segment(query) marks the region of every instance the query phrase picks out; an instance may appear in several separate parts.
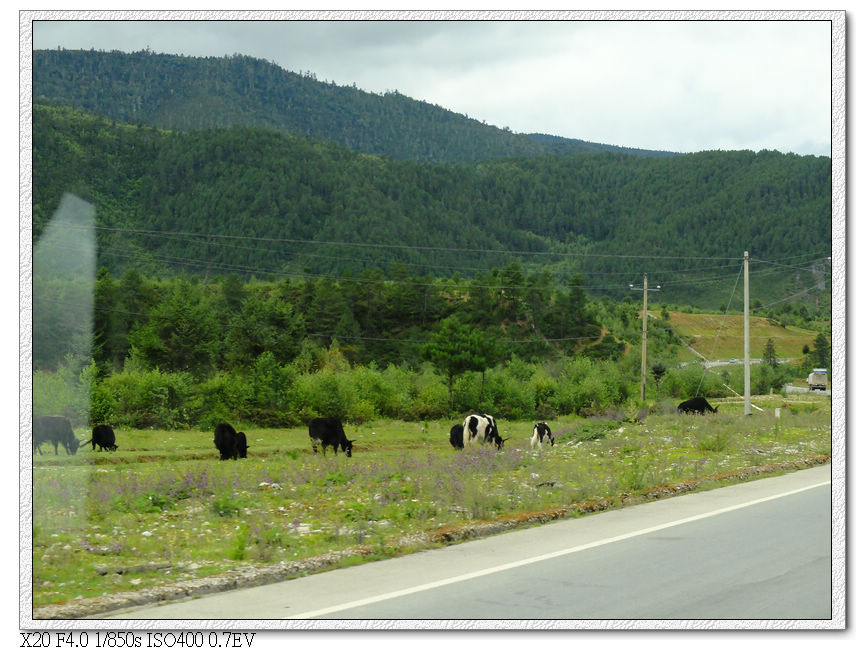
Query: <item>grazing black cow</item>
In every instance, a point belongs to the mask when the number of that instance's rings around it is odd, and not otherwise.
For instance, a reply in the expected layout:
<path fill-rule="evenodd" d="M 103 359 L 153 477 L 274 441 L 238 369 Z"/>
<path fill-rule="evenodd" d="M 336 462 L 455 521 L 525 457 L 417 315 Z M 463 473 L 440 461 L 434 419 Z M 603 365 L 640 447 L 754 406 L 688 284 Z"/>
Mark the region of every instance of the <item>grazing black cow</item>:
<path fill-rule="evenodd" d="M 225 423 L 218 423 L 214 432 L 214 443 L 220 454 L 220 460 L 237 459 L 237 452 L 235 442 L 237 434 L 236 430 L 229 424 Z"/>
<path fill-rule="evenodd" d="M 336 418 L 315 418 L 309 424 L 309 436 L 311 440 L 313 448 L 313 452 L 317 454 L 318 446 L 321 445 L 323 454 L 326 454 L 327 447 L 331 446 L 336 454 L 338 445 L 348 458 L 352 456 L 352 450 L 353 440 L 348 440 L 345 434 L 341 421 Z"/>
<path fill-rule="evenodd" d="M 246 443 L 246 437 L 244 432 L 236 432 L 234 428 L 229 424 L 225 423 L 221 423 L 216 426 L 214 434 L 214 443 L 220 453 L 220 460 L 246 458 L 248 446 Z"/>
<path fill-rule="evenodd" d="M 237 452 L 239 458 L 247 458 L 247 449 L 250 447 L 247 443 L 246 433 L 242 432 L 238 432 L 235 439 L 235 443 Z"/>
<path fill-rule="evenodd" d="M 61 416 L 36 416 L 33 423 L 33 445 L 35 450 L 42 455 L 41 444 L 48 441 L 53 444 L 56 456 L 58 453 L 58 445 L 62 444 L 66 451 L 67 455 L 75 455 L 81 443 L 75 437 L 69 420 Z"/>
<path fill-rule="evenodd" d="M 106 450 L 113 451 L 117 450 L 115 434 L 111 426 L 102 424 L 95 426 L 92 432 L 92 436 L 90 440 L 81 443 L 82 446 L 92 443 L 92 450 L 95 450 L 98 445 L 101 451 Z"/>
<path fill-rule="evenodd" d="M 706 412 L 717 413 L 717 408 L 713 408 L 704 397 L 695 397 L 684 401 L 678 405 L 677 410 L 678 414 L 705 414 Z"/>
<path fill-rule="evenodd" d="M 464 449 L 463 436 L 464 436 L 463 429 L 463 425 L 457 424 L 452 427 L 450 431 L 450 443 L 454 448 L 459 449 Z"/>
<path fill-rule="evenodd" d="M 494 444 L 497 449 L 501 450 L 506 439 L 500 437 L 495 420 L 492 416 L 486 414 L 482 415 L 477 415 L 473 414 L 466 417 L 463 424 L 463 447 L 467 447 L 470 444 L 481 442 Z"/>
<path fill-rule="evenodd" d="M 546 422 L 539 422 L 534 425 L 533 432 L 530 442 L 530 447 L 533 448 L 537 445 L 538 449 L 542 449 L 542 444 L 545 439 L 549 442 L 550 446 L 554 446 L 554 441 L 551 429 Z"/>

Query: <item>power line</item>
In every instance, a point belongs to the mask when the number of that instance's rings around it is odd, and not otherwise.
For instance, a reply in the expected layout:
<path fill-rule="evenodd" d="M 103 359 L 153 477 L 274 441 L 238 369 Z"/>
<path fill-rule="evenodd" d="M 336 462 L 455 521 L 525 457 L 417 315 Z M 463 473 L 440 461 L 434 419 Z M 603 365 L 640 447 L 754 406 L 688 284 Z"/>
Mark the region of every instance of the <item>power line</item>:
<path fill-rule="evenodd" d="M 816 253 L 805 253 L 793 256 L 787 256 L 774 260 L 759 259 L 759 258 L 750 260 L 753 262 L 766 263 L 772 264 L 775 263 L 779 263 L 783 260 L 793 260 L 803 258 L 815 258 L 815 261 L 827 259 L 831 257 L 831 250 L 830 252 Z"/>
<path fill-rule="evenodd" d="M 342 335 L 335 332 L 307 332 L 303 335 L 309 337 L 345 339 L 350 340 L 361 340 L 383 342 L 420 344 L 430 343 L 431 339 L 407 339 Z M 603 339 L 603 335 L 599 336 L 567 337 L 544 337 L 533 339 L 500 339 L 499 342 L 507 344 L 516 343 L 522 344 L 556 342 L 566 342 Z M 140 316 L 150 318 L 153 313 L 144 313 L 105 307 L 99 307 L 94 305 L 92 309 L 96 311 Z M 67 306 L 81 307 L 79 303 L 43 298 L 38 302 Z M 804 336 L 752 336 L 751 339 L 766 339 L 771 338 L 775 340 L 794 339 L 800 339 Z M 649 328 L 648 333 L 653 334 L 675 331 L 676 327 Z M 638 330 L 624 332 L 618 337 L 622 339 L 633 338 L 641 335 Z M 227 325 L 225 329 L 243 329 L 246 325 Z"/>
<path fill-rule="evenodd" d="M 738 265 L 739 257 L 704 256 L 642 255 L 598 253 L 580 253 L 557 251 L 533 251 L 521 250 L 418 246 L 406 244 L 389 244 L 354 242 L 334 240 L 319 240 L 212 234 L 176 231 L 163 231 L 96 226 L 96 230 L 126 234 L 135 234 L 166 238 L 183 238 L 204 244 L 226 246 L 230 244 L 203 240 L 218 239 L 237 241 L 252 241 L 309 245 L 355 247 L 412 251 L 477 253 L 507 255 L 541 256 L 571 258 L 639 259 L 659 260 L 727 261 L 733 263 L 712 268 L 724 268 Z M 363 258 L 340 257 L 304 252 L 304 256 L 308 256 L 340 260 L 370 262 L 380 264 L 380 261 Z M 474 271 L 487 270 L 479 267 L 460 267 L 402 262 L 407 265 Z M 701 269 L 671 269 L 654 271 L 653 274 L 662 273 L 674 274 L 688 272 L 697 272 Z M 614 272 L 600 272 L 584 271 L 582 275 L 628 275 L 630 271 Z M 793 256 L 779 258 L 791 260 L 803 257 L 825 258 L 825 255 L 809 253 Z M 783 266 L 779 260 L 753 260 L 752 261 Z M 261 249 L 232 246 L 237 249 L 257 251 Z M 80 228 L 80 226 L 63 224 L 69 228 Z M 790 268 L 807 269 L 807 267 L 797 267 L 786 265 Z M 268 248 L 267 252 L 279 252 Z M 261 271 L 271 273 L 275 271 Z"/>
<path fill-rule="evenodd" d="M 740 267 L 740 268 L 726 307 L 724 311 L 723 317 L 726 317 L 736 291 L 742 271 L 744 265 Z M 721 327 L 720 322 L 714 338 L 710 354 L 713 357 L 714 353 L 720 335 Z M 694 396 L 698 396 L 700 392 L 707 370 L 704 366 L 699 383 Z"/>
<path fill-rule="evenodd" d="M 491 289 L 496 290 L 509 289 L 523 291 L 546 291 L 550 287 L 528 284 L 516 285 L 480 284 L 473 280 L 464 280 L 456 284 L 448 278 L 442 278 L 438 281 L 424 282 L 413 280 L 396 280 L 385 278 L 370 278 L 341 276 L 274 269 L 258 268 L 199 259 L 150 253 L 146 251 L 122 252 L 115 250 L 104 250 L 101 254 L 134 260 L 140 262 L 164 262 L 207 269 L 217 271 L 255 275 L 269 275 L 306 280 L 311 279 L 329 279 L 335 282 L 348 282 L 371 285 L 379 284 L 404 285 L 428 288 L 437 288 L 446 287 L 467 289 Z M 665 285 L 685 285 L 708 284 L 728 281 L 733 275 L 723 275 L 698 278 L 684 278 L 665 281 Z M 620 289 L 620 285 L 584 284 L 579 286 L 580 290 L 616 291 Z M 772 269 L 759 272 L 753 272 L 752 276 L 762 277 L 779 271 Z M 57 246 L 58 250 L 74 250 Z"/>
<path fill-rule="evenodd" d="M 334 240 L 319 240 L 271 237 L 261 237 L 187 232 L 179 231 L 163 231 L 95 226 L 95 229 L 108 232 L 119 232 L 151 235 L 156 236 L 190 238 L 211 238 L 244 241 L 261 241 L 277 243 L 290 243 L 311 245 L 350 246 L 380 249 L 415 250 L 434 252 L 450 252 L 517 255 L 527 255 L 573 257 L 625 259 L 707 260 L 734 261 L 739 257 L 705 256 L 641 255 L 601 253 L 582 253 L 547 251 L 539 251 L 450 247 L 421 246 L 405 244 L 394 244 L 353 242 Z M 70 228 L 79 228 L 79 226 L 69 225 Z"/>
<path fill-rule="evenodd" d="M 765 305 L 755 308 L 755 310 L 762 310 L 764 309 L 780 303 L 789 301 L 806 294 L 812 290 L 817 289 L 822 285 L 817 284 L 805 289 L 784 298 Z"/>
<path fill-rule="evenodd" d="M 304 259 L 309 258 L 329 259 L 342 261 L 371 263 L 381 266 L 383 260 L 371 258 L 363 258 L 346 256 L 326 255 L 304 251 L 299 254 L 295 252 L 288 253 L 283 249 L 242 246 L 226 242 L 208 242 L 196 236 L 186 240 L 203 245 L 262 253 L 268 253 L 300 256 Z M 409 266 L 427 268 L 439 268 L 460 271 L 489 271 L 490 267 L 475 267 L 411 262 L 403 260 L 398 260 L 391 263 L 400 263 Z M 733 267 L 738 265 L 739 262 L 711 267 L 700 267 L 680 269 L 670 269 L 654 270 L 652 274 L 679 274 L 693 272 L 703 272 L 708 270 Z M 582 270 L 578 273 L 583 276 L 614 276 L 631 275 L 632 271 L 600 271 Z M 147 235 L 151 236 L 172 239 L 169 235 Z M 142 234 L 134 231 L 120 234 Z M 554 255 L 559 253 L 549 253 Z"/>
<path fill-rule="evenodd" d="M 146 252 L 130 252 L 126 253 L 115 250 L 102 251 L 106 255 L 147 262 L 165 262 L 229 272 L 264 275 L 273 275 L 291 278 L 306 279 L 329 279 L 335 282 L 350 282 L 364 284 L 396 284 L 432 288 L 447 286 L 468 289 L 511 289 L 523 291 L 547 291 L 548 287 L 529 284 L 519 285 L 479 284 L 471 279 L 454 284 L 447 278 L 443 278 L 438 282 L 422 282 L 411 280 L 400 280 L 339 276 L 273 269 L 255 268 L 191 258 L 171 256 Z M 696 284 L 708 282 L 723 281 L 727 276 L 718 276 L 714 278 L 702 278 L 668 281 L 667 284 Z M 605 290 L 618 289 L 620 285 L 579 285 L 580 290 Z M 70 250 L 58 245 L 57 250 Z"/>

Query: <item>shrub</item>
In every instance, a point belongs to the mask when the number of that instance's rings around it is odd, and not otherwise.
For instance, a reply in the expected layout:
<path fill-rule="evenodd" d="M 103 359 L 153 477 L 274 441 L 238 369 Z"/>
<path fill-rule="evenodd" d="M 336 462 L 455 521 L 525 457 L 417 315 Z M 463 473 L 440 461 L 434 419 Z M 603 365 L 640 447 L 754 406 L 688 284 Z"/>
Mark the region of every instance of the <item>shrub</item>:
<path fill-rule="evenodd" d="M 190 405 L 194 394 L 192 377 L 186 373 L 164 373 L 158 370 L 143 371 L 139 370 L 124 370 L 124 372 L 110 376 L 103 381 L 103 388 L 108 394 L 102 393 L 105 398 L 113 401 L 117 406 L 114 412 L 116 425 L 139 428 L 156 427 L 172 429 L 191 425 L 194 413 Z"/>
<path fill-rule="evenodd" d="M 90 422 L 91 390 L 95 373 L 95 365 L 86 366 L 79 371 L 80 366 L 70 356 L 54 371 L 36 370 L 33 377 L 33 413 L 44 415 L 60 415 L 69 418 L 74 426 L 86 425 Z"/>
<path fill-rule="evenodd" d="M 425 363 L 415 377 L 417 395 L 411 407 L 413 419 L 435 419 L 450 416 L 449 407 L 448 390 L 444 380 L 435 374 L 431 364 Z"/>
<path fill-rule="evenodd" d="M 242 506 L 231 494 L 226 494 L 215 497 L 212 504 L 213 511 L 220 517 L 229 517 L 238 515 Z"/>
<path fill-rule="evenodd" d="M 173 499 L 170 496 L 156 492 L 146 492 L 140 499 L 140 501 L 137 505 L 137 510 L 141 512 L 158 512 L 173 509 L 175 504 Z"/>
<path fill-rule="evenodd" d="M 245 523 L 244 525 L 239 526 L 229 552 L 229 558 L 231 559 L 240 561 L 246 559 L 246 549 L 250 536 L 249 528 Z"/>
<path fill-rule="evenodd" d="M 262 411 L 271 410 L 275 411 L 284 410 L 287 405 L 288 389 L 295 374 L 292 369 L 280 367 L 271 351 L 263 353 L 256 359 L 250 372 L 249 381 L 249 394 L 248 399 L 251 406 Z"/>
<path fill-rule="evenodd" d="M 635 459 L 620 476 L 620 486 L 622 490 L 635 492 L 648 488 L 652 483 L 652 476 L 649 470 L 649 462 L 641 459 Z"/>
<path fill-rule="evenodd" d="M 732 435 L 729 433 L 721 431 L 712 433 L 702 434 L 698 434 L 697 439 L 697 447 L 700 451 L 707 452 L 719 452 L 726 451 L 730 446 Z"/>
<path fill-rule="evenodd" d="M 667 370 L 660 384 L 662 393 L 676 399 L 683 399 L 696 396 L 718 397 L 729 394 L 723 385 L 724 381 L 718 374 L 704 369 L 700 364 L 692 364 L 683 368 Z"/>
<path fill-rule="evenodd" d="M 250 391 L 250 384 L 237 374 L 220 373 L 202 382 L 196 386 L 190 406 L 196 415 L 198 425 L 205 429 L 211 429 L 220 422 L 239 420 L 249 409 L 248 405 L 251 400 Z"/>
<path fill-rule="evenodd" d="M 508 370 L 501 372 L 490 372 L 490 377 L 487 382 L 486 397 L 481 404 L 482 408 L 487 412 L 495 413 L 497 417 L 508 419 L 531 419 L 535 412 L 535 400 L 531 385 L 531 375 L 528 371 L 515 374 Z"/>

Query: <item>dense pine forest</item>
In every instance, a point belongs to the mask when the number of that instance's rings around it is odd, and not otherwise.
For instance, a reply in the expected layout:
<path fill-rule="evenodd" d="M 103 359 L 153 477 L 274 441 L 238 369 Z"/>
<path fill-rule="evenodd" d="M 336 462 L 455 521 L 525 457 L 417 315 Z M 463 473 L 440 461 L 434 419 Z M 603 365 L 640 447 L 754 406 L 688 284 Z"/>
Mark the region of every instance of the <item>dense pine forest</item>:
<path fill-rule="evenodd" d="M 661 284 L 655 304 L 720 311 L 741 310 L 742 252 L 751 254 L 751 299 L 766 315 L 824 330 L 830 304 L 825 258 L 830 254 L 830 159 L 766 151 L 717 151 L 670 155 L 539 135 L 518 135 L 395 93 L 377 95 L 328 83 L 243 56 L 202 59 L 143 53 L 57 51 L 34 52 L 33 161 L 33 234 L 35 246 L 66 193 L 95 206 L 97 259 L 93 337 L 65 341 L 55 335 L 62 327 L 70 294 L 62 281 L 47 283 L 34 304 L 35 411 L 136 426 L 192 427 L 230 418 L 282 427 L 324 413 L 360 421 L 374 417 L 439 418 L 471 407 L 523 418 L 598 412 L 634 402 L 639 380 L 640 309 L 631 283 Z M 724 393 L 719 380 L 679 366 L 679 338 L 662 321 L 650 331 L 654 399 Z M 790 372 L 766 367 L 760 379 L 767 388 L 780 385 Z M 74 396 L 85 386 L 86 404 Z"/>
<path fill-rule="evenodd" d="M 623 296 L 643 272 L 652 272 L 652 281 L 663 284 L 670 301 L 715 307 L 730 288 L 713 281 L 736 267 L 745 249 L 756 259 L 810 261 L 828 253 L 830 209 L 829 159 L 765 152 L 709 152 L 664 158 L 601 154 L 515 158 L 461 165 L 427 164 L 373 157 L 321 142 L 257 129 L 229 129 L 178 133 L 119 124 L 73 110 L 36 106 L 34 112 L 34 234 L 37 238 L 66 191 L 97 205 L 101 265 L 116 273 L 131 267 L 148 274 L 181 272 L 200 275 L 233 272 L 249 277 L 355 273 L 403 262 L 418 274 L 471 276 L 517 260 L 533 271 L 547 270 L 561 286 L 579 272 L 591 294 Z M 767 267 L 762 297 L 766 303 L 796 289 L 795 278 L 783 269 Z"/>
<path fill-rule="evenodd" d="M 62 50 L 38 50 L 33 53 L 33 100 L 74 107 L 126 123 L 147 125 L 178 131 L 236 127 L 258 127 L 331 142 L 345 148 L 391 158 L 430 162 L 462 162 L 509 156 L 530 156 L 538 154 L 613 151 L 641 155 L 671 155 L 667 152 L 655 152 L 562 138 L 543 134 L 517 134 L 400 94 L 397 90 L 379 95 L 355 88 L 318 81 L 313 71 L 301 74 L 285 70 L 270 62 L 241 55 L 202 58 L 160 54 L 147 51 L 133 53 Z"/>

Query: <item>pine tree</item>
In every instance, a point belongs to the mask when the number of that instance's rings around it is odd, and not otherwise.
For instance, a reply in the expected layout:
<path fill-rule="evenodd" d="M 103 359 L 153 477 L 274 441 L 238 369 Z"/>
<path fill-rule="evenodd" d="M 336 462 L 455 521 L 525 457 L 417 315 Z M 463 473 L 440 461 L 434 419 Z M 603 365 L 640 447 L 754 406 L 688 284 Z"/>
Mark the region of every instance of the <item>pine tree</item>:
<path fill-rule="evenodd" d="M 447 377 L 449 397 L 449 408 L 453 407 L 453 381 L 455 377 L 468 371 L 484 372 L 496 364 L 496 347 L 489 336 L 481 331 L 460 323 L 454 315 L 443 321 L 439 330 L 424 347 L 423 354 L 426 359 L 432 362 L 436 369 Z"/>
<path fill-rule="evenodd" d="M 770 337 L 765 344 L 762 354 L 763 362 L 770 366 L 772 368 L 777 368 L 779 364 L 773 338 Z"/>
<path fill-rule="evenodd" d="M 828 340 L 823 333 L 819 333 L 816 337 L 814 343 L 813 356 L 818 367 L 828 368 L 831 355 L 831 348 Z"/>

